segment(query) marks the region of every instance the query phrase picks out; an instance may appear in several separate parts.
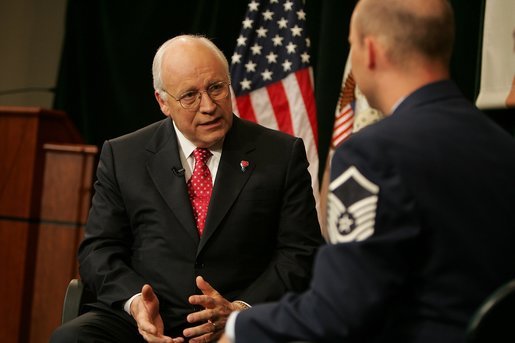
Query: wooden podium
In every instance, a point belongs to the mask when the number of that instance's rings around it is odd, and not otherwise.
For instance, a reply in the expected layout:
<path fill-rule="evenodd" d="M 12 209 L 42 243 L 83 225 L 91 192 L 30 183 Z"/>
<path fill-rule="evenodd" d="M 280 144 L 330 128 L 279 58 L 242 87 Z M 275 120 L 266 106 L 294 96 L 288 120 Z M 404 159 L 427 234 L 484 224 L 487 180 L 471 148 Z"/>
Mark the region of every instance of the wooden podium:
<path fill-rule="evenodd" d="M 76 252 L 90 204 L 92 177 L 97 150 L 96 146 L 84 145 L 78 132 L 63 112 L 35 108 L 15 107 L 0 107 L 0 269 L 3 275 L 0 287 L 2 302 L 0 313 L 0 341 L 5 342 L 48 342 L 51 332 L 59 325 L 64 296 L 69 280 L 77 276 Z"/>

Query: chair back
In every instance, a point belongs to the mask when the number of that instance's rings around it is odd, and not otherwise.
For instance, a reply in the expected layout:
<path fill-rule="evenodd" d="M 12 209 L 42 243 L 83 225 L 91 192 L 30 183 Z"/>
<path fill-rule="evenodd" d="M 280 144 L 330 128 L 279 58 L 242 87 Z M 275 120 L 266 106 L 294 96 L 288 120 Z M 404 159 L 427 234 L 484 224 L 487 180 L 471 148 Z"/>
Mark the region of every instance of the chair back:
<path fill-rule="evenodd" d="M 490 343 L 511 342 L 515 342 L 515 280 L 512 280 L 499 288 L 490 295 L 481 305 L 475 313 L 469 323 L 467 330 L 467 343 L 482 343 L 486 342 Z"/>
<path fill-rule="evenodd" d="M 82 314 L 82 306 L 87 303 L 91 303 L 96 301 L 96 298 L 94 294 L 86 288 L 80 279 L 72 279 L 69 283 L 65 296 L 63 304 L 61 324 L 63 324 L 73 319 Z"/>

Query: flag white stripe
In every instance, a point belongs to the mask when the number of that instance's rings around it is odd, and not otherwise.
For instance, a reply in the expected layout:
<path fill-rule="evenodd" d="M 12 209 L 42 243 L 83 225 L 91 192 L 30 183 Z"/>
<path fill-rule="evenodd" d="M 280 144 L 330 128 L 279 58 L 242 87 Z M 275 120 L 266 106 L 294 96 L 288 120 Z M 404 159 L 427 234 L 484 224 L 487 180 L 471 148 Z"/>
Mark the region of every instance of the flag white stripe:
<path fill-rule="evenodd" d="M 306 145 L 309 139 L 311 144 L 315 142 L 310 131 L 310 125 L 306 108 L 301 95 L 301 91 L 294 73 L 292 73 L 282 80 L 282 83 L 284 87 L 289 104 L 290 112 L 292 119 L 293 131 L 295 135 L 304 138 Z"/>
<path fill-rule="evenodd" d="M 337 116 L 334 124 L 337 126 L 345 122 L 350 119 L 353 115 L 352 107 L 349 105 L 347 105 L 339 116 Z"/>
<path fill-rule="evenodd" d="M 250 100 L 255 113 L 257 122 L 262 125 L 276 130 L 278 129 L 278 126 L 272 105 L 267 91 L 265 86 L 250 93 Z"/>
<path fill-rule="evenodd" d="M 292 73 L 282 80 L 283 85 L 285 89 L 287 98 L 289 103 L 290 111 L 292 114 L 292 120 L 294 135 L 302 138 L 304 142 L 308 159 L 310 164 L 308 168 L 311 176 L 313 189 L 317 191 L 313 193 L 318 200 L 318 156 L 315 139 L 310 123 L 307 110 L 301 95 L 301 90 L 294 73 Z"/>
<path fill-rule="evenodd" d="M 333 136 L 335 137 L 339 135 L 343 132 L 349 130 L 347 129 L 352 128 L 353 123 L 351 120 L 343 125 L 341 125 L 334 130 Z"/>

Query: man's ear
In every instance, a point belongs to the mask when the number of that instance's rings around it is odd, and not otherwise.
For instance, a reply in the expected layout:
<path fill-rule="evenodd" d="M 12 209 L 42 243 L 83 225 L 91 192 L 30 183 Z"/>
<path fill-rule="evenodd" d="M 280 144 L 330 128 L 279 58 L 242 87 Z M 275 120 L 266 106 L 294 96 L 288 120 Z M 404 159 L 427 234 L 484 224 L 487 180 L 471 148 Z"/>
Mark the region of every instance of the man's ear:
<path fill-rule="evenodd" d="M 378 54 L 377 47 L 377 43 L 373 38 L 369 37 L 364 38 L 366 66 L 370 69 L 374 69 L 376 67 L 377 61 L 377 52 Z"/>
<path fill-rule="evenodd" d="M 161 96 L 159 92 L 159 91 L 156 90 L 154 93 L 156 99 L 159 105 L 162 112 L 167 116 L 169 116 L 170 110 L 170 109 L 167 103 Z"/>

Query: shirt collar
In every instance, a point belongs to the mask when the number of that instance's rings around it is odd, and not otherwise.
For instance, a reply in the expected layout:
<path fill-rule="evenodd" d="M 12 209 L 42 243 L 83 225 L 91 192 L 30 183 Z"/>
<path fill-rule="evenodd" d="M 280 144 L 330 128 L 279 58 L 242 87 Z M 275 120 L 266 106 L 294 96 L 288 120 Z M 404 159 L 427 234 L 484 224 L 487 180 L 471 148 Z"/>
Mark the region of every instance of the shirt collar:
<path fill-rule="evenodd" d="M 395 111 L 399 106 L 406 98 L 406 96 L 402 97 L 396 101 L 396 102 L 393 106 L 389 113 L 392 114 L 395 112 Z"/>
<path fill-rule="evenodd" d="M 176 133 L 179 145 L 179 152 L 181 155 L 181 157 L 186 159 L 190 157 L 190 156 L 197 147 L 189 140 L 187 139 L 177 127 L 174 121 L 172 120 L 173 125 Z M 210 152 L 215 156 L 217 160 L 219 160 L 222 152 L 223 143 L 223 139 L 214 146 L 209 148 Z"/>

